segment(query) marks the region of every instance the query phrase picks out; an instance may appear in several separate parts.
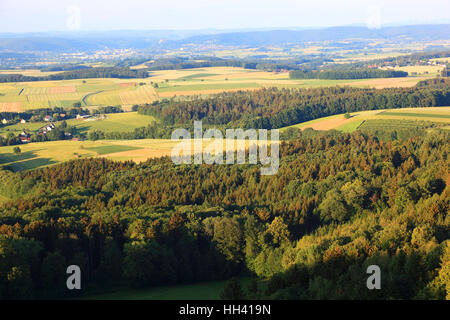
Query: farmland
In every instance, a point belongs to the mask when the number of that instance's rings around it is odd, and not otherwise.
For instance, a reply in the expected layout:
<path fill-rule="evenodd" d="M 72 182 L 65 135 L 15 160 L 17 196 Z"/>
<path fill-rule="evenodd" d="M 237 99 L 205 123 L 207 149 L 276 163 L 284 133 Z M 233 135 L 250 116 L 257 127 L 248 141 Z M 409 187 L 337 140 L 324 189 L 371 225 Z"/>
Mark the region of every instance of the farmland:
<path fill-rule="evenodd" d="M 121 105 L 126 110 L 135 104 L 149 103 L 164 98 L 192 95 L 209 95 L 225 91 L 250 90 L 264 87 L 301 88 L 343 85 L 362 87 L 373 87 L 380 88 L 401 86 L 406 87 L 413 86 L 420 81 L 436 74 L 438 67 L 426 67 L 429 73 L 417 70 L 415 77 L 380 79 L 351 80 L 289 79 L 288 72 L 271 72 L 231 67 L 214 67 L 191 69 L 152 71 L 150 77 L 142 79 L 116 79 L 112 78 L 104 79 L 87 79 L 7 83 L 0 85 L 0 111 L 22 111 L 30 109 L 53 107 L 70 107 L 76 102 L 81 102 L 83 107 L 90 107 L 112 105 Z"/>
<path fill-rule="evenodd" d="M 316 130 L 327 130 L 334 129 L 346 132 L 350 132 L 355 131 L 363 122 L 371 120 L 395 120 L 398 122 L 403 120 L 410 121 L 430 121 L 444 127 L 448 127 L 450 124 L 450 107 L 432 107 L 430 108 L 406 108 L 400 109 L 380 110 L 363 111 L 351 113 L 349 119 L 347 119 L 342 115 L 335 115 L 314 120 L 298 124 L 281 129 L 284 130 L 291 127 L 304 129 L 308 128 L 312 128 Z"/>

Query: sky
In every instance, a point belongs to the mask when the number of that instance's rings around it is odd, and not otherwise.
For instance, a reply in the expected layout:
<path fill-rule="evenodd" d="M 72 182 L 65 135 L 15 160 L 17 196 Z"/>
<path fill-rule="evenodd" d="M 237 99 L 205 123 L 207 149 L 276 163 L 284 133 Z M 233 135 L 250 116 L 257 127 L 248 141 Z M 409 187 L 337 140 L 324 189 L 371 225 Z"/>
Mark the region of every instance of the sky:
<path fill-rule="evenodd" d="M 313 0 L 145 0 L 0 0 L 0 33 L 13 32 L 35 32 L 80 30 L 84 31 L 103 30 L 147 30 L 170 29 L 178 30 L 195 29 L 229 29 L 307 27 L 323 27 L 361 24 L 373 28 L 395 24 L 446 23 L 450 23 L 450 0 L 444 0 Z"/>

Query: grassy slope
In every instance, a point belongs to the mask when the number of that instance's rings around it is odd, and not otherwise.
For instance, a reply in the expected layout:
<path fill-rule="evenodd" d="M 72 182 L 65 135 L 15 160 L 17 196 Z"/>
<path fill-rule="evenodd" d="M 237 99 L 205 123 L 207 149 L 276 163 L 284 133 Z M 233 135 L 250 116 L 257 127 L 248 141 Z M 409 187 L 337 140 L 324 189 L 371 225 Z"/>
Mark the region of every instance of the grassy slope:
<path fill-rule="evenodd" d="M 72 119 L 67 121 L 68 125 L 77 127 L 83 134 L 91 130 L 95 129 L 100 130 L 105 132 L 109 132 L 118 131 L 118 132 L 133 131 L 135 128 L 144 127 L 158 120 L 154 117 L 145 115 L 141 115 L 136 112 L 125 112 L 127 113 L 107 114 L 106 116 L 107 118 L 103 120 L 91 121 Z"/>

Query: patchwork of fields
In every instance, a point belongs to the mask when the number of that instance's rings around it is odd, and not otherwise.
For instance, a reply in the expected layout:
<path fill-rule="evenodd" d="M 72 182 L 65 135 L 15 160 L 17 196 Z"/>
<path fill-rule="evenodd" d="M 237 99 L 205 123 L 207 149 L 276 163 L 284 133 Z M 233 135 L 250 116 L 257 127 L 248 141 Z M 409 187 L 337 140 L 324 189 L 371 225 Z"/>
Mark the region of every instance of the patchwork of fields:
<path fill-rule="evenodd" d="M 418 73 L 413 77 L 381 79 L 347 80 L 289 79 L 288 72 L 270 72 L 232 67 L 211 67 L 192 69 L 152 71 L 150 77 L 143 79 L 89 79 L 50 81 L 24 82 L 0 84 L 0 111 L 23 111 L 23 110 L 58 106 L 63 107 L 71 107 L 76 102 L 81 102 L 84 107 L 92 106 L 121 105 L 127 110 L 134 104 L 150 103 L 158 99 L 191 95 L 209 95 L 225 91 L 250 90 L 265 87 L 302 88 L 343 85 L 380 88 L 389 87 L 406 87 L 413 86 L 420 81 L 436 74 L 437 69 L 430 70 L 427 74 L 415 69 Z"/>

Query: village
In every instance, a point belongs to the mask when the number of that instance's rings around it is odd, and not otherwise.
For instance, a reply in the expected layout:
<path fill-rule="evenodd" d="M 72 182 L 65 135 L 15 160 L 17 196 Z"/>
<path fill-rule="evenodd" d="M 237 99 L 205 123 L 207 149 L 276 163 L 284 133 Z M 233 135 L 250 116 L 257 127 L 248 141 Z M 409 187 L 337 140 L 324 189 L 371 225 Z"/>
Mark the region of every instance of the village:
<path fill-rule="evenodd" d="M 27 129 L 23 129 L 18 135 L 19 140 L 20 138 L 21 143 L 28 143 L 32 142 L 33 133 L 43 138 L 43 140 L 47 140 L 46 138 L 49 133 L 56 129 L 62 129 L 67 128 L 67 124 L 65 122 L 67 115 L 63 113 L 59 113 L 57 119 L 50 115 L 46 115 L 43 119 L 46 123 L 42 126 L 35 130 Z M 78 114 L 75 118 L 76 120 L 89 122 L 103 120 L 107 119 L 107 116 L 104 114 L 84 115 Z M 73 134 L 71 132 L 63 131 L 64 136 L 64 140 L 69 140 L 80 141 L 85 139 L 79 137 L 73 137 Z M 11 120 L 2 119 L 2 124 L 6 126 L 11 123 Z M 31 122 L 24 119 L 21 119 L 19 123 L 24 124 Z M 58 122 L 61 125 L 57 126 Z"/>

